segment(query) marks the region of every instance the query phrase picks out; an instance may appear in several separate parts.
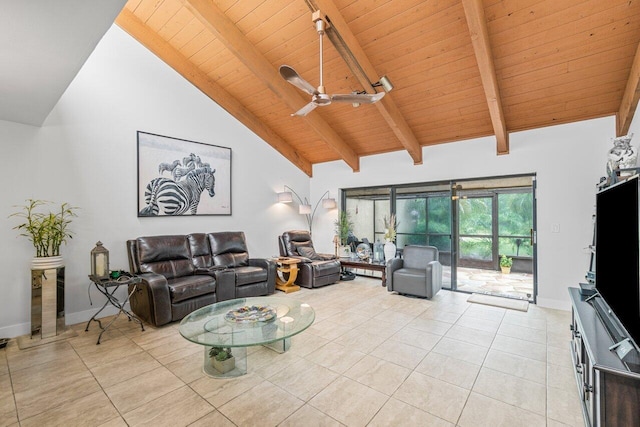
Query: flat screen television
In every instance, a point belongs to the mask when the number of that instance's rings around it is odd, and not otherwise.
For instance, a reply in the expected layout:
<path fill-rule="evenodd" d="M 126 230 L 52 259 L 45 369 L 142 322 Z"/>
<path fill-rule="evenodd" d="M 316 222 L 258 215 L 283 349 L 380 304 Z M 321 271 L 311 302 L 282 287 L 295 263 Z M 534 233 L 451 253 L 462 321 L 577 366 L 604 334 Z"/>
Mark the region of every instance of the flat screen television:
<path fill-rule="evenodd" d="M 640 342 L 640 253 L 639 180 L 637 175 L 625 181 L 612 185 L 596 194 L 595 257 L 595 287 L 628 335 L 635 343 L 637 349 Z M 618 329 L 616 337 L 616 331 L 609 331 L 615 340 L 624 339 L 624 331 Z"/>

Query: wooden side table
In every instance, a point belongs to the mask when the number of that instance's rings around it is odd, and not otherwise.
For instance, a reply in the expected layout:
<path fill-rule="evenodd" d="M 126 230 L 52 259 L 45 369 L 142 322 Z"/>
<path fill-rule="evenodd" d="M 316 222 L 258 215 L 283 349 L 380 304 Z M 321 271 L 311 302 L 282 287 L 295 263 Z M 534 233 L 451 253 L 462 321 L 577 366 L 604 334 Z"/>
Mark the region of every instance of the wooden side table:
<path fill-rule="evenodd" d="M 297 265 L 300 260 L 293 258 L 282 257 L 274 259 L 277 265 L 276 288 L 286 293 L 294 292 L 299 290 L 300 286 L 294 284 L 297 277 L 298 271 L 299 269 Z"/>

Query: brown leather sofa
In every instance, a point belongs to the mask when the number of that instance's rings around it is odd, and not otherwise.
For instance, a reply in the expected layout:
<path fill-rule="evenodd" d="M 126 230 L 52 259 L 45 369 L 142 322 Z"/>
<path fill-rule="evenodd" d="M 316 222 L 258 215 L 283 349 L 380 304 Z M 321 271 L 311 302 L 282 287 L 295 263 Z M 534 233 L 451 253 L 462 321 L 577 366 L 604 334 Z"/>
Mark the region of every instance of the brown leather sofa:
<path fill-rule="evenodd" d="M 184 235 L 148 236 L 126 241 L 130 271 L 143 279 L 129 301 L 133 312 L 143 320 L 157 326 L 181 319 L 188 314 L 197 309 L 216 302 L 237 298 L 272 294 L 275 290 L 276 264 L 269 260 L 249 257 L 244 232 L 218 232 Z"/>
<path fill-rule="evenodd" d="M 332 254 L 320 254 L 316 253 L 312 242 L 310 233 L 304 229 L 284 232 L 279 238 L 279 247 L 280 255 L 298 259 L 301 261 L 298 265 L 299 271 L 295 283 L 300 286 L 308 288 L 314 288 L 332 284 L 339 281 L 341 268 L 339 260 Z"/>

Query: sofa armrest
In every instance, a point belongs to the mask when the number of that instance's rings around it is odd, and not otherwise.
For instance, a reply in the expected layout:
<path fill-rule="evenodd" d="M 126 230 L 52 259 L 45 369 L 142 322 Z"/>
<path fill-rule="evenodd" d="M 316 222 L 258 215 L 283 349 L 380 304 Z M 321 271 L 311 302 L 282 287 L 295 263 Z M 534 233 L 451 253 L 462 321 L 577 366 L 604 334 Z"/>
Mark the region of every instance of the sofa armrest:
<path fill-rule="evenodd" d="M 171 313 L 171 302 L 167 280 L 163 275 L 152 273 L 143 273 L 138 275 L 142 280 L 137 286 L 137 291 L 130 297 L 130 306 L 134 313 L 143 319 L 156 326 L 172 322 Z"/>
<path fill-rule="evenodd" d="M 393 273 L 397 270 L 403 267 L 403 259 L 399 258 L 393 258 L 387 262 L 386 267 L 386 271 L 385 273 L 386 277 L 387 291 L 394 291 L 393 282 Z"/>
<path fill-rule="evenodd" d="M 311 259 L 306 257 L 301 256 L 297 255 L 299 256 L 287 256 L 287 258 L 295 259 L 298 260 L 299 263 L 311 263 L 312 261 Z"/>
<path fill-rule="evenodd" d="M 274 264 L 272 262 L 266 259 L 260 258 L 250 258 L 247 263 L 251 266 L 259 267 L 263 268 L 268 269 L 270 264 Z"/>
<path fill-rule="evenodd" d="M 426 272 L 427 278 L 431 280 L 433 296 L 441 289 L 442 285 L 442 266 L 439 261 L 435 260 L 428 263 L 426 268 Z"/>
<path fill-rule="evenodd" d="M 318 254 L 322 259 L 323 260 L 327 261 L 328 260 L 333 260 L 338 258 L 333 254 L 319 253 Z"/>
<path fill-rule="evenodd" d="M 195 275 L 207 275 L 213 277 L 216 283 L 216 302 L 224 301 L 234 299 L 236 298 L 235 279 L 235 274 L 234 269 L 226 266 L 213 266 L 205 268 L 196 268 Z"/>
<path fill-rule="evenodd" d="M 257 258 L 249 259 L 249 265 L 263 268 L 267 270 L 267 287 L 269 295 L 275 292 L 276 277 L 277 271 L 277 266 L 275 262 L 271 260 L 267 259 Z"/>
<path fill-rule="evenodd" d="M 236 298 L 235 273 L 233 269 L 220 269 L 216 270 L 212 270 L 210 274 L 216 279 L 216 302 L 231 300 Z"/>

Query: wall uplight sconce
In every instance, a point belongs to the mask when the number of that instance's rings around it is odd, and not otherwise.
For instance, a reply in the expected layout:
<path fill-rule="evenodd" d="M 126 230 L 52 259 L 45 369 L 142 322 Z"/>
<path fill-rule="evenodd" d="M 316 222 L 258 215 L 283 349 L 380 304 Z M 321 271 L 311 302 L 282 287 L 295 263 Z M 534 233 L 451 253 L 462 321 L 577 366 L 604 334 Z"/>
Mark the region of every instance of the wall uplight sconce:
<path fill-rule="evenodd" d="M 291 203 L 293 200 L 291 191 L 286 191 L 278 193 L 278 202 L 285 203 Z"/>
<path fill-rule="evenodd" d="M 298 210 L 300 215 L 305 215 L 308 224 L 310 235 L 311 233 L 313 220 L 317 209 L 322 201 L 322 207 L 326 209 L 333 209 L 337 207 L 336 199 L 330 198 L 330 194 L 328 190 L 323 194 L 313 208 L 305 196 L 303 200 L 293 189 L 286 185 L 284 185 L 284 191 L 277 193 L 279 203 L 292 203 L 294 194 L 299 203 Z"/>

